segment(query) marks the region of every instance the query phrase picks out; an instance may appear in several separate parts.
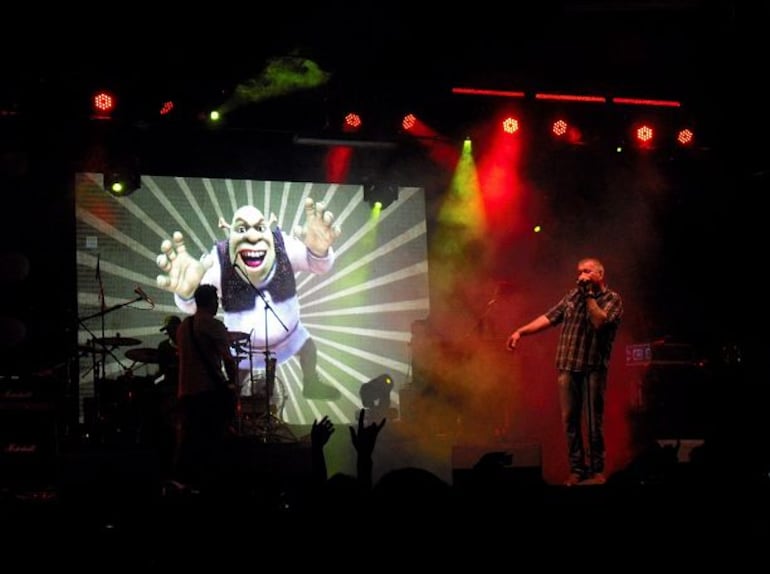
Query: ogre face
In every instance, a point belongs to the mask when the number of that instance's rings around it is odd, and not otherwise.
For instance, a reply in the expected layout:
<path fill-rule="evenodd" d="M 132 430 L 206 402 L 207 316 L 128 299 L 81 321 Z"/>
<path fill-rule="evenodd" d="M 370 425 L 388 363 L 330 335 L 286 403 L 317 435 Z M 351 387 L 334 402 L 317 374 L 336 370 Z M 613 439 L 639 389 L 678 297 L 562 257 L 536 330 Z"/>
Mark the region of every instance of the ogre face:
<path fill-rule="evenodd" d="M 230 229 L 229 240 L 229 254 L 231 263 L 245 273 L 252 283 L 259 284 L 267 277 L 275 262 L 276 257 L 274 239 L 268 223 L 260 210 L 252 206 L 246 206 L 238 209 L 234 214 Z"/>

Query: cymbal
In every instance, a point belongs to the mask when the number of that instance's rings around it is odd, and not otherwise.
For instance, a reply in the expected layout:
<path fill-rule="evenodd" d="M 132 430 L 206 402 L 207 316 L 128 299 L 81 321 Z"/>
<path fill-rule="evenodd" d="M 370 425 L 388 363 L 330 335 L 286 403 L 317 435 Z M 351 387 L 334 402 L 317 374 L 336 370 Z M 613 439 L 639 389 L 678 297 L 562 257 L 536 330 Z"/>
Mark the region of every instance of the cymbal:
<path fill-rule="evenodd" d="M 120 337 L 104 337 L 106 338 L 96 339 L 96 343 L 100 343 L 106 346 L 114 347 L 117 346 L 131 346 L 140 344 L 142 342 L 139 340 L 134 338 Z"/>
<path fill-rule="evenodd" d="M 245 339 L 249 339 L 250 337 L 249 333 L 240 332 L 236 331 L 228 331 L 228 337 L 231 342 L 236 341 L 244 340 Z"/>
<path fill-rule="evenodd" d="M 132 361 L 143 363 L 159 363 L 159 354 L 157 349 L 151 348 L 137 348 L 126 351 L 125 356 Z"/>

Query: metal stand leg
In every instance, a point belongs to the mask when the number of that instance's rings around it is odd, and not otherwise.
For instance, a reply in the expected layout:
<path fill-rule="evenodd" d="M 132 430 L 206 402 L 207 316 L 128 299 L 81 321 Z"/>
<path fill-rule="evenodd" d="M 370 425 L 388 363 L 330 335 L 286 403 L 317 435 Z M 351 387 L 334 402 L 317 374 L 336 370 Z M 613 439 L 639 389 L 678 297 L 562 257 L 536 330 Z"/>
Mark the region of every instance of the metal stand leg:
<path fill-rule="evenodd" d="M 271 357 L 266 357 L 266 364 L 265 389 L 265 410 L 263 415 L 255 421 L 258 432 L 264 442 L 289 442 L 297 440 L 292 432 L 282 419 L 274 415 L 271 409 L 271 400 L 277 379 L 275 375 L 276 359 Z"/>

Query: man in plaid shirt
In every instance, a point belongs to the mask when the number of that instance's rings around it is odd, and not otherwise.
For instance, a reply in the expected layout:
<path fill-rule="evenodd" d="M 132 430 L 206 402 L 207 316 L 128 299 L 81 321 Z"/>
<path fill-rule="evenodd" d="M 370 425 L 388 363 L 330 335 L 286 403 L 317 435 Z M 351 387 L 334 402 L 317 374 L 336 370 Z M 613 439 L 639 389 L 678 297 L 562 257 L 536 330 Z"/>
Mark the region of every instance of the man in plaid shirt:
<path fill-rule="evenodd" d="M 556 325 L 562 325 L 556 355 L 561 413 L 566 434 L 570 474 L 565 484 L 604 484 L 605 444 L 603 430 L 604 403 L 610 355 L 623 312 L 622 299 L 618 293 L 608 288 L 602 263 L 596 257 L 579 260 L 577 267 L 577 284 L 551 309 L 513 332 L 507 340 L 507 349 L 514 350 L 522 336 L 534 334 Z M 582 418 L 584 403 L 586 407 L 588 442 L 588 452 L 586 457 L 582 432 Z"/>

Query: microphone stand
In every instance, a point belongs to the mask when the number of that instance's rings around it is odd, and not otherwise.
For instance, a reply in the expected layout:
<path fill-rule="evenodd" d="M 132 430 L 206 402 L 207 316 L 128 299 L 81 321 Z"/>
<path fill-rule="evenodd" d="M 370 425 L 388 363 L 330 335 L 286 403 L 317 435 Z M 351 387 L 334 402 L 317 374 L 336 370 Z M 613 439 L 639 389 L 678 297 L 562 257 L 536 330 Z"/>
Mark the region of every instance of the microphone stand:
<path fill-rule="evenodd" d="M 103 308 L 98 312 L 92 314 L 88 316 L 78 319 L 79 322 L 89 320 L 95 317 L 101 316 L 102 317 L 107 314 L 120 308 L 122 308 L 137 302 L 145 300 L 143 296 L 139 296 L 135 298 L 123 303 L 117 304 L 111 307 L 107 308 Z M 104 322 L 102 318 L 102 334 L 104 334 Z"/>
<path fill-rule="evenodd" d="M 593 448 L 594 428 L 592 399 L 591 380 L 590 374 L 586 373 L 583 377 L 585 404 L 587 435 L 587 439 L 585 442 L 585 446 L 587 458 L 587 471 L 592 477 L 593 473 L 592 463 L 593 455 Z"/>
<path fill-rule="evenodd" d="M 498 282 L 491 297 L 486 304 L 485 308 L 470 332 L 466 334 L 466 340 L 475 335 L 479 344 L 484 345 L 489 339 L 489 334 L 485 331 L 490 331 L 488 323 L 488 318 L 499 299 L 503 299 L 512 292 L 509 283 L 503 282 Z M 485 430 L 485 432 L 491 432 L 493 436 L 498 437 L 504 436 L 511 427 L 510 414 L 510 409 L 505 400 L 501 400 L 498 405 L 499 410 L 495 413 L 495 417 L 487 423 L 493 425 Z M 495 425 L 499 423 L 499 427 Z"/>
<path fill-rule="evenodd" d="M 483 337 L 487 324 L 487 318 L 495 305 L 500 298 L 504 298 L 512 292 L 510 284 L 506 282 L 498 282 L 490 300 L 486 304 L 485 310 L 479 318 L 471 331 L 467 336 L 470 336 L 473 332 L 477 333 L 479 337 Z"/>
<path fill-rule="evenodd" d="M 592 465 L 593 453 L 594 423 L 594 415 L 592 399 L 591 379 L 590 372 L 583 375 L 584 410 L 586 417 L 587 440 L 584 442 L 587 461 L 587 470 L 590 475 L 593 475 Z M 588 314 L 587 306 L 588 304 L 587 295 L 590 291 L 591 287 L 584 284 L 581 286 L 579 283 L 579 287 L 583 292 L 583 304 L 586 305 L 586 313 Z"/>
<path fill-rule="evenodd" d="M 483 313 L 479 318 L 473 330 L 478 334 L 480 338 L 483 337 L 486 324 L 486 320 L 491 310 L 497 302 L 498 293 L 498 289 L 496 289 L 495 293 L 491 299 L 487 302 L 486 307 Z"/>
<path fill-rule="evenodd" d="M 272 313 L 283 328 L 288 332 L 288 328 L 275 311 L 261 290 L 253 284 L 241 269 L 235 265 L 235 269 L 261 299 L 264 305 L 264 331 L 265 341 L 263 354 L 265 358 L 265 407 L 263 435 L 262 440 L 267 444 L 273 438 L 296 442 L 296 437 L 280 418 L 274 416 L 270 410 L 272 391 L 275 380 L 276 363 L 277 359 L 271 356 L 269 349 L 268 324 L 268 312 Z M 285 436 L 273 435 L 274 425 L 284 432 Z M 250 373 L 250 383 L 253 383 L 253 373 Z"/>

